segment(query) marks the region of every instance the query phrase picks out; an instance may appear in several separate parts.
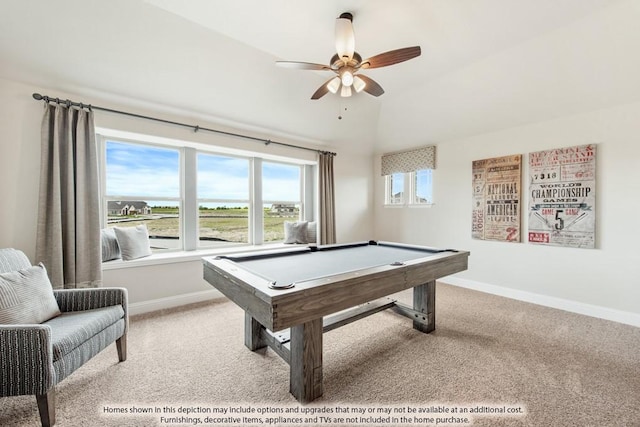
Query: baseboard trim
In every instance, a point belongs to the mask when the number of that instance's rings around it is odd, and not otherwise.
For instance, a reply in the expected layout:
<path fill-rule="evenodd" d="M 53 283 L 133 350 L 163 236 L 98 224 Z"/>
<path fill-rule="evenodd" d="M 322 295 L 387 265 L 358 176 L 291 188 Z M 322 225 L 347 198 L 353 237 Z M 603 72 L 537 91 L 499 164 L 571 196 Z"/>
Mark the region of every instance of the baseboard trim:
<path fill-rule="evenodd" d="M 575 313 L 612 321 L 633 326 L 640 327 L 640 315 L 633 313 L 573 301 L 499 286 L 461 278 L 450 276 L 439 280 L 443 283 L 448 284 L 526 302 Z M 225 297 L 218 291 L 214 289 L 190 293 L 129 304 L 129 315 L 136 315 L 155 311 Z"/>
<path fill-rule="evenodd" d="M 134 315 L 146 313 L 164 309 L 172 308 L 188 304 L 216 299 L 225 297 L 220 292 L 215 289 L 197 292 L 196 292 L 151 300 L 133 303 L 129 304 L 129 314 Z"/>
<path fill-rule="evenodd" d="M 640 327 L 640 315 L 633 313 L 564 299 L 493 285 L 466 279 L 451 276 L 438 280 L 443 283 L 470 289 L 548 307 L 616 322 L 638 327 Z"/>

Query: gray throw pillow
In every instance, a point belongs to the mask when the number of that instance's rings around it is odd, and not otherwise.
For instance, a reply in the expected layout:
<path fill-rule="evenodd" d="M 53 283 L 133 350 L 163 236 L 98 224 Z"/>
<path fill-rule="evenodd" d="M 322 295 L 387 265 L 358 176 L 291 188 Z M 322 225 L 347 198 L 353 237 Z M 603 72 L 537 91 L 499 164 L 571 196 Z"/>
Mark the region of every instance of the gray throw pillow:
<path fill-rule="evenodd" d="M 116 231 L 112 228 L 101 229 L 101 240 L 102 258 L 102 262 L 108 261 L 121 258 L 121 253 L 120 249 L 115 232 Z"/>
<path fill-rule="evenodd" d="M 308 222 L 304 221 L 294 222 L 285 221 L 284 226 L 285 232 L 285 236 L 284 243 L 287 244 L 304 243 L 308 243 L 307 236 Z"/>
<path fill-rule="evenodd" d="M 113 227 L 117 238 L 123 261 L 132 260 L 152 255 L 149 240 L 148 231 L 146 225 L 139 225 L 134 227 Z"/>
<path fill-rule="evenodd" d="M 38 266 L 33 266 L 26 269 L 4 273 L 0 274 L 0 324 L 38 324 L 46 321 L 61 314 L 60 310 L 55 298 L 51 284 L 44 266 L 41 262 Z"/>

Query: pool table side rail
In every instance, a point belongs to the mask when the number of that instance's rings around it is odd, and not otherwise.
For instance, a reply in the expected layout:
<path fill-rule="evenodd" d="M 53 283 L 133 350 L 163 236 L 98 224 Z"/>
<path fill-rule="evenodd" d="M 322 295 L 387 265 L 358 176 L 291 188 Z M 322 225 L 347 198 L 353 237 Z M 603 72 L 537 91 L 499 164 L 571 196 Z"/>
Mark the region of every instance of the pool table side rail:
<path fill-rule="evenodd" d="M 271 304 L 271 297 L 257 289 L 256 284 L 267 289 L 269 281 L 250 272 L 238 268 L 227 260 L 223 259 L 205 258 L 203 261 L 203 274 L 205 280 L 246 312 L 250 314 L 263 325 L 273 330 L 272 326 L 273 312 Z"/>
<path fill-rule="evenodd" d="M 279 330 L 299 324 L 384 297 L 467 269 L 469 252 L 452 252 L 406 261 L 402 266 L 386 265 L 360 270 L 357 276 L 352 273 L 347 273 L 331 276 L 328 283 L 323 279 L 312 280 L 296 284 L 297 292 L 279 295 L 273 298 L 273 330 Z M 398 274 L 399 269 L 403 274 Z"/>
<path fill-rule="evenodd" d="M 263 325 L 274 332 L 321 317 L 441 278 L 467 269 L 469 253 L 464 251 L 431 254 L 427 257 L 407 261 L 401 266 L 384 265 L 297 283 L 293 289 L 275 290 L 268 288 L 268 280 L 237 267 L 234 263 L 224 259 L 204 258 L 204 278 L 222 293 L 250 314 Z"/>

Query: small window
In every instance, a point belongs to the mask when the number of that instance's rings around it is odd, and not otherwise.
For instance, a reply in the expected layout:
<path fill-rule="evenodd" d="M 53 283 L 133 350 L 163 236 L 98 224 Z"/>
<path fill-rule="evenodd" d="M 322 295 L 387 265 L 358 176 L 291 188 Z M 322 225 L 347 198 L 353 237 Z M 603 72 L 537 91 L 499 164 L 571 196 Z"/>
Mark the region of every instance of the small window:
<path fill-rule="evenodd" d="M 396 173 L 385 176 L 385 206 L 405 206 L 428 205 L 433 204 L 432 173 L 432 169 L 424 169 L 408 173 Z"/>
<path fill-rule="evenodd" d="M 412 173 L 413 177 L 414 191 L 412 191 L 413 199 L 414 204 L 433 204 L 432 185 L 432 169 L 423 169 Z"/>
<path fill-rule="evenodd" d="M 392 205 L 401 205 L 404 203 L 405 185 L 405 175 L 402 173 L 394 173 L 394 174 L 386 176 L 386 193 L 385 204 Z"/>

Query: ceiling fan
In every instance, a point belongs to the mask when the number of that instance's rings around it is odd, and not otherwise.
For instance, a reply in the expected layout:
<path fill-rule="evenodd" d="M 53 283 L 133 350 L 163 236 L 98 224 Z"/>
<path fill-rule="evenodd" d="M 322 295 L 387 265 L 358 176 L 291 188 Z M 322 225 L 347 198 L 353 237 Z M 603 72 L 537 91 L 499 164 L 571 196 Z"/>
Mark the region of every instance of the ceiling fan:
<path fill-rule="evenodd" d="M 312 95 L 311 100 L 317 100 L 329 92 L 337 93 L 339 89 L 341 97 L 348 97 L 352 95 L 354 90 L 357 93 L 363 91 L 377 97 L 384 93 L 383 89 L 376 81 L 358 72 L 362 69 L 380 68 L 406 61 L 421 55 L 421 50 L 420 46 L 407 47 L 386 52 L 376 55 L 364 60 L 355 50 L 355 41 L 352 21 L 354 16 L 350 13 L 344 12 L 336 19 L 335 38 L 337 53 L 330 59 L 330 65 L 293 61 L 276 61 L 277 65 L 288 68 L 306 70 L 325 70 L 332 71 L 337 74 L 324 84 Z"/>

